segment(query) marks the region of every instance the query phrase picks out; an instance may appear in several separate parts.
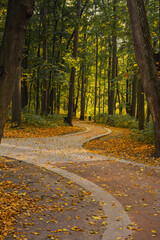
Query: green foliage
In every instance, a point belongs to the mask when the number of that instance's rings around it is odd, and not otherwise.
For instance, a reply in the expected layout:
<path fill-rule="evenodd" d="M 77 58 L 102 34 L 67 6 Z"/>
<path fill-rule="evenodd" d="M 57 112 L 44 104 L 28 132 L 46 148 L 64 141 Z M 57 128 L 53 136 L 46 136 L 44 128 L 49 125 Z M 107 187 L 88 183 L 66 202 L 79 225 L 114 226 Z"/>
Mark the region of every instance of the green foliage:
<path fill-rule="evenodd" d="M 64 119 L 62 115 L 58 114 L 49 115 L 47 116 L 35 115 L 34 111 L 26 111 L 26 109 L 23 113 L 23 121 L 27 122 L 27 123 L 42 127 L 56 127 L 66 125 L 65 123 L 64 125 Z"/>
<path fill-rule="evenodd" d="M 96 122 L 101 123 L 105 123 L 112 126 L 120 127 L 124 128 L 137 129 L 138 127 L 138 123 L 135 119 L 135 118 L 131 116 L 126 114 L 127 115 L 120 115 L 116 114 L 114 115 L 102 114 L 98 114 L 96 117 Z"/>
<path fill-rule="evenodd" d="M 153 124 L 151 121 L 150 123 L 146 123 L 145 128 L 144 130 L 140 130 L 136 129 L 132 130 L 131 135 L 130 133 L 131 137 L 132 137 L 137 140 L 142 142 L 150 144 L 154 144 L 154 133 Z"/>
<path fill-rule="evenodd" d="M 129 115 L 122 115 L 114 114 L 116 115 L 101 114 L 97 114 L 96 117 L 95 122 L 99 123 L 103 123 L 116 127 L 127 128 L 131 129 L 131 131 L 130 135 L 132 138 L 142 142 L 150 144 L 154 144 L 154 135 L 153 122 L 147 123 L 145 123 L 145 129 L 143 130 L 139 130 L 138 127 L 138 121 L 135 120 L 135 118 Z"/>

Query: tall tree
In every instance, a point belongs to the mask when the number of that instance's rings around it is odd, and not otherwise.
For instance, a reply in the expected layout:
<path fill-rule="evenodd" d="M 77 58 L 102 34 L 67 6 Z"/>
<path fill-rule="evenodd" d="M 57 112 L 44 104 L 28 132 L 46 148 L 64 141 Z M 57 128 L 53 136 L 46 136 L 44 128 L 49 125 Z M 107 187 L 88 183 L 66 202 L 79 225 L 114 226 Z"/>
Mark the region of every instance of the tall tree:
<path fill-rule="evenodd" d="M 145 92 L 147 101 L 153 118 L 155 138 L 155 156 L 160 158 L 160 83 L 158 73 L 155 62 L 154 58 L 153 47 L 151 44 L 151 40 L 148 23 L 145 9 L 144 0 L 127 0 L 128 7 L 130 18 L 132 29 L 134 44 L 134 46 L 136 57 L 139 67 L 142 79 L 144 91 Z"/>
<path fill-rule="evenodd" d="M 114 80 L 116 77 L 117 60 L 117 39 L 116 26 L 117 22 L 116 18 L 117 0 L 113 0 L 113 25 L 112 32 L 113 30 L 112 41 L 113 46 L 112 59 L 112 78 L 111 82 L 110 97 L 110 105 L 108 106 L 109 108 L 109 114 L 112 115 L 113 115 L 114 111 L 114 105 L 115 89 L 115 84 Z"/>
<path fill-rule="evenodd" d="M 74 65 L 71 69 L 70 81 L 69 92 L 69 98 L 68 109 L 68 113 L 67 120 L 68 124 L 72 126 L 72 122 L 73 108 L 73 103 L 74 91 L 74 87 L 75 79 L 76 69 Z M 81 7 L 81 0 L 77 0 L 76 5 L 77 5 L 76 10 L 77 8 L 77 21 L 75 29 L 74 38 L 73 54 L 73 58 L 76 60 L 77 59 L 78 45 L 79 28 L 80 11 Z"/>
<path fill-rule="evenodd" d="M 43 13 L 43 42 L 43 53 L 44 67 L 45 69 L 45 65 L 48 59 L 47 50 L 47 21 L 46 23 L 47 19 L 47 10 L 45 1 L 44 0 Z M 47 114 L 47 76 L 46 71 L 43 72 L 45 72 L 43 77 L 42 90 L 41 108 L 41 114 L 44 115 L 42 114 Z"/>
<path fill-rule="evenodd" d="M 16 126 L 20 127 L 22 123 L 21 114 L 21 68 L 20 71 L 18 73 L 15 83 L 15 85 L 12 98 L 12 122 L 16 124 Z"/>
<path fill-rule="evenodd" d="M 0 50 L 0 81 L 1 85 L 0 92 L 0 142 L 2 137 L 5 123 L 6 115 L 8 111 L 8 107 L 10 103 L 12 96 L 16 79 L 21 66 L 21 62 L 22 50 L 26 29 L 28 22 L 33 13 L 34 0 L 19 0 L 15 1 L 13 0 L 9 0 L 8 4 L 7 15 L 4 33 L 2 43 Z"/>

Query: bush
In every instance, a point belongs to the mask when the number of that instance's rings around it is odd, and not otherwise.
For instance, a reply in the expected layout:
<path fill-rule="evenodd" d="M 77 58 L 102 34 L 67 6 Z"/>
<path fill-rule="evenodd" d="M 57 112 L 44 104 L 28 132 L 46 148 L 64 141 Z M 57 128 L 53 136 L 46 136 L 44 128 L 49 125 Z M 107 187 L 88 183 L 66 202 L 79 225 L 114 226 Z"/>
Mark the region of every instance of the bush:
<path fill-rule="evenodd" d="M 154 133 L 153 124 L 151 121 L 150 123 L 146 123 L 145 125 L 145 129 L 144 130 L 140 130 L 136 129 L 132 130 L 131 135 L 130 133 L 131 137 L 132 137 L 137 140 L 142 142 L 150 144 L 154 144 Z"/>
<path fill-rule="evenodd" d="M 44 127 L 42 126 L 49 127 L 54 127 L 66 125 L 64 122 L 64 120 L 63 115 L 57 114 L 50 115 L 46 116 L 39 115 L 35 115 L 34 111 L 30 111 L 24 110 L 23 113 L 23 121 L 34 125 Z"/>
<path fill-rule="evenodd" d="M 142 142 L 150 144 L 154 144 L 154 133 L 153 124 L 152 122 L 148 123 L 145 124 L 145 129 L 143 130 L 139 130 L 138 127 L 138 121 L 135 120 L 135 118 L 129 115 L 120 115 L 116 114 L 114 115 L 102 114 L 98 114 L 95 119 L 95 122 L 100 123 L 104 123 L 112 126 L 131 129 L 131 131 L 130 136 L 135 139 Z"/>
<path fill-rule="evenodd" d="M 96 117 L 95 121 L 98 123 L 105 123 L 109 125 L 118 127 L 134 129 L 138 129 L 138 123 L 135 119 L 135 118 L 129 115 L 120 115 L 116 114 L 114 115 L 102 114 L 98 114 Z"/>

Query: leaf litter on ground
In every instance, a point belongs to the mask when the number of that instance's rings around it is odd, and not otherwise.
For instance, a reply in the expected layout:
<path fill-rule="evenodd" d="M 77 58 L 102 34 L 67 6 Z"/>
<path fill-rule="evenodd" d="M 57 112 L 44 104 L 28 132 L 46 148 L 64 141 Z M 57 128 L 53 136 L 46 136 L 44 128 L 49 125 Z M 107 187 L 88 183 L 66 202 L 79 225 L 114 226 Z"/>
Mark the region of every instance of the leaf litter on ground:
<path fill-rule="evenodd" d="M 92 199 L 91 193 L 77 186 L 72 182 L 54 173 L 27 163 L 8 158 L 1 157 L 0 160 L 0 239 L 2 240 L 7 238 L 8 240 L 15 239 L 32 239 L 35 237 L 40 235 L 42 239 L 50 238 L 51 239 L 65 239 L 76 239 L 77 237 L 81 240 L 86 239 L 92 239 L 92 235 L 95 234 L 95 239 L 100 240 L 105 228 L 103 216 L 103 212 L 101 206 Z M 91 221 L 95 223 L 92 226 L 90 223 Z"/>
<path fill-rule="evenodd" d="M 74 127 L 68 126 L 49 127 L 44 127 L 33 125 L 34 124 L 23 123 L 23 127 L 13 128 L 12 129 L 10 122 L 6 123 L 4 131 L 4 138 L 30 138 L 45 137 L 49 137 L 61 135 L 65 135 L 66 134 L 79 132 L 85 129 L 82 128 L 73 126 Z"/>
<path fill-rule="evenodd" d="M 113 157 L 134 161 L 141 163 L 146 164 L 153 166 L 160 166 L 160 159 L 155 159 L 154 157 L 154 153 L 155 149 L 154 145 L 150 144 L 143 143 L 137 140 L 133 139 L 130 135 L 130 130 L 128 129 L 119 128 L 108 126 L 108 128 L 112 130 L 112 133 L 102 138 L 97 139 L 86 143 L 84 148 L 91 150 L 92 152 L 104 155 L 115 156 Z"/>

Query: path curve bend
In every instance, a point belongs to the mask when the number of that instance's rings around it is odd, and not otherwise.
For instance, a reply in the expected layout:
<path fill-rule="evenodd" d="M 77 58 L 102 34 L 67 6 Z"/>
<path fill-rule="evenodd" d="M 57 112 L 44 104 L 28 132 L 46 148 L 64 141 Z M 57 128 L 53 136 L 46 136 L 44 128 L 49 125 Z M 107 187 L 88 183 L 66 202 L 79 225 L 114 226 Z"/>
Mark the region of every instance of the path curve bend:
<path fill-rule="evenodd" d="M 59 174 L 73 181 L 82 187 L 91 192 L 96 201 L 100 201 L 104 202 L 103 207 L 103 211 L 108 217 L 108 223 L 107 228 L 104 233 L 103 240 L 127 239 L 132 232 L 127 228 L 131 221 L 130 220 L 127 213 L 124 210 L 121 204 L 110 194 L 97 185 L 87 180 L 67 171 L 58 168 L 52 167 L 57 163 L 80 162 L 84 162 L 106 160 L 113 160 L 109 157 L 96 154 L 92 153 L 88 151 L 83 148 L 83 144 L 89 141 L 106 135 L 110 133 L 110 130 L 100 126 L 94 125 L 89 125 L 83 122 L 76 122 L 76 126 L 85 127 L 87 130 L 83 132 L 54 137 L 44 138 L 32 138 L 10 139 L 3 139 L 0 148 L 1 155 L 10 157 L 14 158 L 18 160 L 22 160 L 36 165 L 42 167 Z"/>

